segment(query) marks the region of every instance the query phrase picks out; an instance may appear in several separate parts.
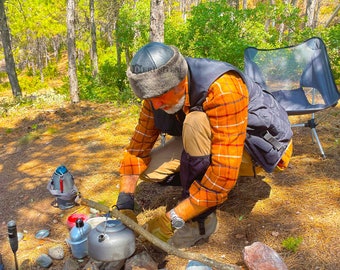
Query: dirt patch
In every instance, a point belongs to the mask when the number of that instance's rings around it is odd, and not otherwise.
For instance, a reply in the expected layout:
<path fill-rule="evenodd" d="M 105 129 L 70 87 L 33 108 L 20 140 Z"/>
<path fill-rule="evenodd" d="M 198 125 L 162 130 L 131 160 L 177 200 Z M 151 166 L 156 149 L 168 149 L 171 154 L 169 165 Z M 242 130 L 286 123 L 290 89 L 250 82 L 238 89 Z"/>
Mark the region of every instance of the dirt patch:
<path fill-rule="evenodd" d="M 67 216 L 75 212 L 89 214 L 89 209 L 79 206 L 63 211 L 50 205 L 54 199 L 45 187 L 56 168 L 63 163 L 74 176 L 77 187 L 83 195 L 90 199 L 109 205 L 114 204 L 118 193 L 118 168 L 123 148 L 127 143 L 137 120 L 137 115 L 134 108 L 118 108 L 111 104 L 82 103 L 78 106 L 65 105 L 57 108 L 31 109 L 15 115 L 4 115 L 0 120 L 0 238 L 1 244 L 0 249 L 6 269 L 14 269 L 14 259 L 7 237 L 7 221 L 16 220 L 18 231 L 23 233 L 24 237 L 19 243 L 17 258 L 21 269 L 39 269 L 34 262 L 37 257 L 58 243 L 63 245 L 66 253 L 63 261 L 54 261 L 50 269 L 62 269 L 65 259 L 71 257 L 70 251 L 65 241 L 69 232 L 66 223 Z M 225 203 L 217 211 L 219 223 L 218 229 L 207 242 L 189 249 L 190 252 L 197 252 L 219 261 L 243 266 L 242 251 L 245 246 L 257 241 L 261 241 L 276 250 L 283 258 L 290 269 L 340 269 L 340 227 L 340 186 L 339 182 L 340 168 L 340 106 L 321 114 L 321 121 L 317 129 L 328 159 L 322 160 L 318 148 L 312 141 L 309 130 L 304 128 L 294 128 L 294 154 L 289 169 L 281 173 L 259 175 L 255 178 L 241 178 Z M 177 187 L 162 187 L 156 184 L 140 183 L 137 199 L 140 211 L 155 209 L 162 205 L 172 206 L 177 203 L 181 190 Z M 142 245 L 139 250 L 146 249 L 160 265 L 170 270 L 185 269 L 186 260 L 162 253 L 147 245 Z M 282 247 L 282 242 L 289 237 L 301 237 L 302 241 L 295 253 Z M 47 239 L 39 240 L 35 238 L 35 233 L 41 229 L 50 229 L 50 235 Z M 141 222 L 147 217 L 141 212 L 137 217 Z M 86 263 L 86 259 L 79 263 L 80 267 Z"/>

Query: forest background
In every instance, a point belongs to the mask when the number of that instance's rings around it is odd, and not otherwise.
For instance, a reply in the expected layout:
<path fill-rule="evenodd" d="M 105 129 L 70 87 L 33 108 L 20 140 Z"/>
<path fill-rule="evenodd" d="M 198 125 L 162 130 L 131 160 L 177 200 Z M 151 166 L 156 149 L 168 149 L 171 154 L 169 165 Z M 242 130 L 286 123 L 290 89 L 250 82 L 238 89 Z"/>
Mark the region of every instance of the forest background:
<path fill-rule="evenodd" d="M 335 78 L 339 82 L 340 70 L 339 60 L 340 28 L 338 12 L 340 5 L 338 1 L 328 0 L 268 0 L 264 1 L 250 0 L 205 1 L 191 0 L 159 1 L 164 3 L 164 43 L 176 45 L 185 56 L 196 57 L 206 57 L 229 62 L 241 69 L 243 68 L 243 51 L 248 46 L 271 48 L 293 45 L 314 36 L 320 36 L 326 44 Z M 135 101 L 127 81 L 125 73 L 127 65 L 135 52 L 150 40 L 150 21 L 154 20 L 150 14 L 150 0 L 133 1 L 129 0 L 83 0 L 73 1 L 74 5 L 74 18 L 72 22 L 75 30 L 76 70 L 78 81 L 77 89 L 80 100 L 89 100 L 97 102 L 116 102 L 123 103 Z M 43 89 L 47 94 L 53 92 L 72 99 L 69 94 L 70 84 L 67 68 L 67 50 L 68 42 L 66 18 L 67 8 L 65 1 L 49 0 L 4 1 L 7 22 L 11 37 L 11 44 L 22 95 L 20 100 L 7 99 L 10 88 L 3 60 L 0 75 L 0 91 L 2 98 L 2 111 L 6 111 L 7 106 L 18 102 L 22 104 L 31 102 L 30 96 L 34 96 Z"/>

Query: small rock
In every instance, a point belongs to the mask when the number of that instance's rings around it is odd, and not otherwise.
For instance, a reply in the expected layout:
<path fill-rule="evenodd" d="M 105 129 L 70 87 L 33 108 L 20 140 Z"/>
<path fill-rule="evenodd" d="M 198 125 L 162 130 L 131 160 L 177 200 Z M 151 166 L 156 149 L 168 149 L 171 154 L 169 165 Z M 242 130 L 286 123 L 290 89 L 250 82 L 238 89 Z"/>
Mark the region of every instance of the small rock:
<path fill-rule="evenodd" d="M 107 263 L 104 264 L 104 268 L 100 268 L 100 269 L 109 270 L 118 270 L 122 269 L 123 265 L 124 267 L 125 260 L 117 260 L 119 261 L 114 261 Z M 126 269 L 125 267 L 124 269 Z"/>
<path fill-rule="evenodd" d="M 50 257 L 46 254 L 41 254 L 37 259 L 36 261 L 38 265 L 42 266 L 40 267 L 49 268 L 47 267 L 51 266 L 52 262 L 52 258 Z"/>
<path fill-rule="evenodd" d="M 63 269 L 64 270 L 78 270 L 79 268 L 79 266 L 77 262 L 70 258 L 66 259 L 66 260 L 64 264 Z"/>
<path fill-rule="evenodd" d="M 245 237 L 245 235 L 241 234 L 236 234 L 235 237 L 236 239 L 240 239 Z"/>
<path fill-rule="evenodd" d="M 61 260 L 64 258 L 64 250 L 62 246 L 60 245 L 56 245 L 56 246 L 49 248 L 48 253 L 48 254 L 52 259 Z"/>
<path fill-rule="evenodd" d="M 102 267 L 103 263 L 104 262 L 95 261 L 91 259 L 87 262 L 87 263 L 83 268 L 83 270 L 98 270 Z"/>
<path fill-rule="evenodd" d="M 19 242 L 20 241 L 24 238 L 24 234 L 20 232 L 17 232 L 17 237 Z"/>
<path fill-rule="evenodd" d="M 243 254 L 244 261 L 249 270 L 289 270 L 285 264 L 279 255 L 272 249 L 268 246 L 260 242 L 254 242 L 252 245 L 244 247 Z"/>
<path fill-rule="evenodd" d="M 272 236 L 276 237 L 279 236 L 279 232 L 275 231 L 272 231 L 271 235 L 272 233 Z"/>
<path fill-rule="evenodd" d="M 201 263 L 202 262 L 194 261 L 190 260 L 185 269 L 188 270 L 211 270 L 213 269 L 208 266 Z"/>
<path fill-rule="evenodd" d="M 146 252 L 144 251 L 130 258 L 126 261 L 124 270 L 131 270 L 136 268 L 137 267 L 138 267 L 144 270 L 157 270 L 158 268 L 158 266 L 156 262 L 154 262 L 150 255 Z"/>
<path fill-rule="evenodd" d="M 122 270 L 125 262 L 125 258 L 124 260 L 121 260 L 109 262 L 95 261 L 97 260 L 90 259 L 87 263 L 82 269 L 85 270 L 100 270 L 98 269 L 105 270 Z"/>

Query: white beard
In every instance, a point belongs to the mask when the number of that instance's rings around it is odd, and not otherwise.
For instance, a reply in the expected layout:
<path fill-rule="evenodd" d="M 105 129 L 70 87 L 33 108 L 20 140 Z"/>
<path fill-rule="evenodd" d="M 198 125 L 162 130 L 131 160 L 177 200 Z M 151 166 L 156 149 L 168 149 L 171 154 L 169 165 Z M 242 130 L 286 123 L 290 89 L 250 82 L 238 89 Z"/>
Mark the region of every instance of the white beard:
<path fill-rule="evenodd" d="M 183 96 L 176 105 L 175 105 L 171 108 L 167 110 L 162 109 L 168 114 L 174 114 L 176 113 L 183 108 L 185 101 L 185 95 L 183 95 Z"/>

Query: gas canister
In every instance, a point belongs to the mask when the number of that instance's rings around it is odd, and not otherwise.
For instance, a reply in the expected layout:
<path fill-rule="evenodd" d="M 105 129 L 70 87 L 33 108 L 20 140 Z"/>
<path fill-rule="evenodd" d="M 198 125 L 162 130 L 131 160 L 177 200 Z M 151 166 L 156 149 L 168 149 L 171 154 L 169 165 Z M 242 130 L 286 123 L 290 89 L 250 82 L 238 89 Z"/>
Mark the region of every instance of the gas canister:
<path fill-rule="evenodd" d="M 63 210 L 73 207 L 77 203 L 75 203 L 78 193 L 78 191 L 75 185 L 73 176 L 63 164 L 56 169 L 51 178 L 47 186 L 47 190 L 48 189 L 52 195 L 56 197 L 56 202 L 58 207 Z"/>

